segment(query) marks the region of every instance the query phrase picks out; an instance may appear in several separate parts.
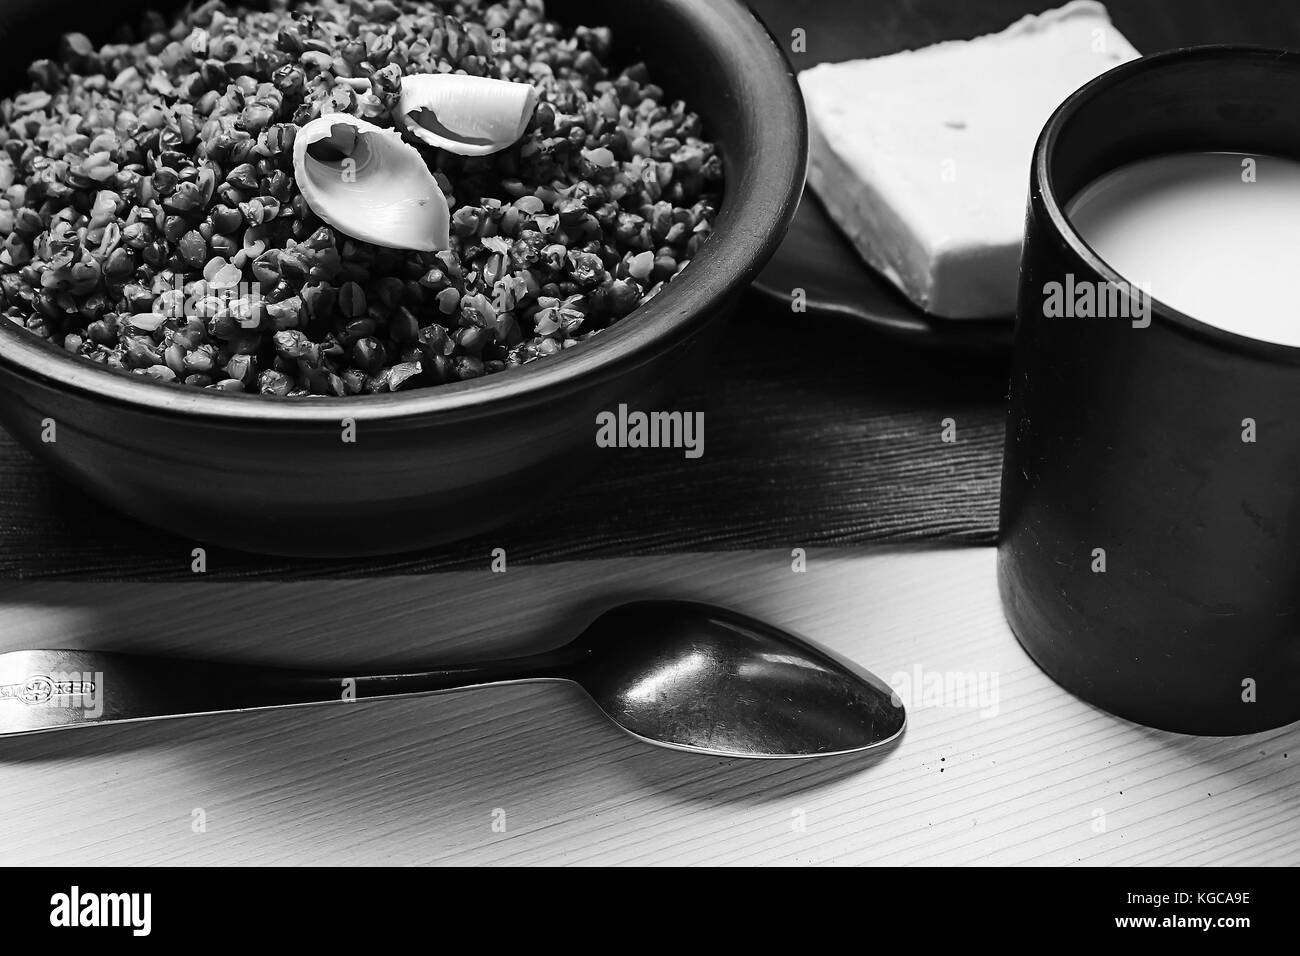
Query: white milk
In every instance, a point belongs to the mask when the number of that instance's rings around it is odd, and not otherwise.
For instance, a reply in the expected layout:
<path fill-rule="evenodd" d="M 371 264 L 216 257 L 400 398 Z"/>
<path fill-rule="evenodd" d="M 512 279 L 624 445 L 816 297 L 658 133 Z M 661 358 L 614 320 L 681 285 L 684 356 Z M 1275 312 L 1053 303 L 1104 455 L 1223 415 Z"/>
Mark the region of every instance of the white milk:
<path fill-rule="evenodd" d="M 1201 152 L 1173 154 L 1140 161 L 1106 174 L 1088 186 L 1067 205 L 1066 214 L 1078 232 L 1099 256 L 1129 282 L 1148 289 L 1154 299 L 1210 325 L 1265 341 L 1300 347 L 1300 162 L 1275 156 Z"/>

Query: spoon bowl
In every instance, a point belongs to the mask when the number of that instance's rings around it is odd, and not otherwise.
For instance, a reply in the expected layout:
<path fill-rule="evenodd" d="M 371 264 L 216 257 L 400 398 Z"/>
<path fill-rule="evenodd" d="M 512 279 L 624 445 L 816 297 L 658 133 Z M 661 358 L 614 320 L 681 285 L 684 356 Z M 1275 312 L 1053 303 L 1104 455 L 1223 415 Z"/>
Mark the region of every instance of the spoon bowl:
<path fill-rule="evenodd" d="M 906 712 L 888 687 L 876 677 L 765 623 L 723 609 L 683 602 L 644 602 L 617 607 L 603 614 L 572 646 L 582 655 L 573 676 L 614 723 L 634 736 L 660 746 L 731 757 L 786 758 L 842 754 L 863 750 L 895 738 L 903 730 Z"/>

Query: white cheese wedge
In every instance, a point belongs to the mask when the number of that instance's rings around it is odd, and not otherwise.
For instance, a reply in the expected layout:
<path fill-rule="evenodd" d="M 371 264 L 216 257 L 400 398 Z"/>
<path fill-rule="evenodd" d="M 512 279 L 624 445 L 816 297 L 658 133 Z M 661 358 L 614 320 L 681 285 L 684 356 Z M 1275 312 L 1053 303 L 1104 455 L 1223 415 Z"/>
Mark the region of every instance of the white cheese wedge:
<path fill-rule="evenodd" d="M 925 311 L 945 318 L 1013 316 L 1032 151 L 1039 133 L 1055 108 L 1080 86 L 1138 53 L 1111 23 L 1103 5 L 1092 0 L 1076 0 L 1059 9 L 1021 19 L 1000 33 L 871 59 L 816 66 L 799 75 L 812 127 L 809 183 L 863 257 Z"/>

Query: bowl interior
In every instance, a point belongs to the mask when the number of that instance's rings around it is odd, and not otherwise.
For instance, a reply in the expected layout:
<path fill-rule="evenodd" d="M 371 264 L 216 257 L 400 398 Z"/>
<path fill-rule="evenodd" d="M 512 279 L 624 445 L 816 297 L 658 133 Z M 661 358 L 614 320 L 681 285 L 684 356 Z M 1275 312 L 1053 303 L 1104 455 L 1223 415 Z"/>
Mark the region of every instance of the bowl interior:
<path fill-rule="evenodd" d="M 761 24 L 738 0 L 641 0 L 636 4 L 604 4 L 590 0 L 552 0 L 547 9 L 563 23 L 609 25 L 615 32 L 619 62 L 647 61 L 655 79 L 670 95 L 682 98 L 705 119 L 707 134 L 719 143 L 726 167 L 725 193 L 713 236 L 685 273 L 653 300 L 591 341 L 552 358 L 481 379 L 400 393 L 298 402 L 163 386 L 79 360 L 7 323 L 0 323 L 0 364 L 16 374 L 40 377 L 103 400 L 148 408 L 158 414 L 196 415 L 221 419 L 295 422 L 336 420 L 340 407 L 364 408 L 368 417 L 402 417 L 414 415 L 476 416 L 522 398 L 544 400 L 649 361 L 661 349 L 692 334 L 733 295 L 749 284 L 780 243 L 802 192 L 807 146 L 802 101 L 788 65 Z M 0 90 L 17 89 L 28 61 L 52 53 L 62 31 L 78 30 L 100 40 L 110 37 L 113 27 L 151 8 L 174 13 L 182 4 L 131 0 L 110 6 L 85 0 L 68 0 L 54 26 L 41 0 L 8 0 L 0 10 L 0 34 L 6 54 L 0 68 Z"/>

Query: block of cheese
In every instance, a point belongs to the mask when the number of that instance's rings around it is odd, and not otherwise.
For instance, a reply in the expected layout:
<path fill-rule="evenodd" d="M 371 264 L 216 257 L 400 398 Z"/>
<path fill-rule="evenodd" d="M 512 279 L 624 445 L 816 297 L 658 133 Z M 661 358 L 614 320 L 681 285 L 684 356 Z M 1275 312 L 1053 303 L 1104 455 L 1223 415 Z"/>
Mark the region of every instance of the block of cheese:
<path fill-rule="evenodd" d="M 1013 316 L 1032 151 L 1039 133 L 1055 108 L 1084 83 L 1139 54 L 1111 23 L 1103 5 L 1092 0 L 1075 0 L 1062 8 L 1023 18 L 999 33 L 871 59 L 819 65 L 799 75 L 812 126 L 809 183 L 864 259 L 925 311 L 945 318 Z"/>

